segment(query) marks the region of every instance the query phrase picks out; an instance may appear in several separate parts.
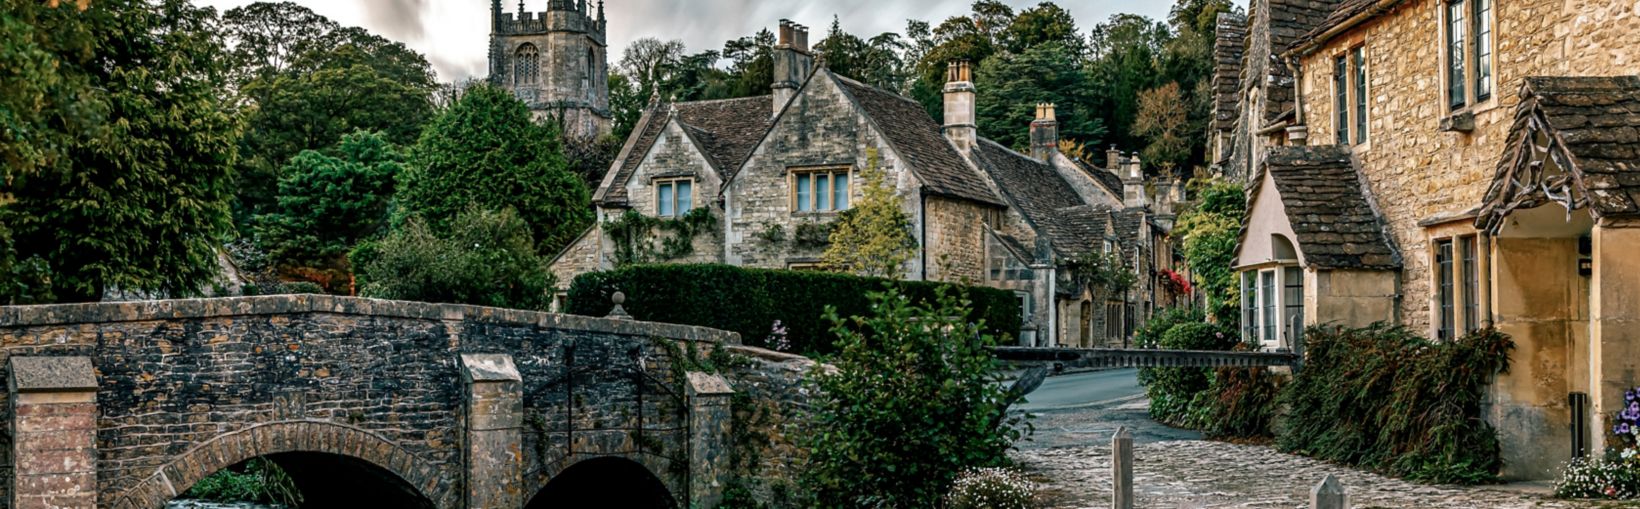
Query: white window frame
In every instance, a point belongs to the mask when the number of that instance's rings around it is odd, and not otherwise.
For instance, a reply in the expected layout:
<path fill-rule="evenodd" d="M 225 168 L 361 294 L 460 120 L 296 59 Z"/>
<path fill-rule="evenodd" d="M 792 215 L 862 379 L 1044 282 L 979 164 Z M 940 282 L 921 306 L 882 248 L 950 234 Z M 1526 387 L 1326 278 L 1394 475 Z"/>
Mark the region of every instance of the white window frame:
<path fill-rule="evenodd" d="M 1285 339 L 1292 327 L 1287 321 L 1289 307 L 1298 305 L 1300 316 L 1307 316 L 1310 310 L 1304 307 L 1303 294 L 1308 290 L 1303 283 L 1304 272 L 1301 266 L 1292 264 L 1262 266 L 1241 271 L 1243 325 L 1242 330 L 1243 340 L 1257 343 L 1261 349 L 1270 350 L 1287 347 Z M 1289 302 L 1286 295 L 1290 280 L 1287 270 L 1297 268 L 1300 303 Z M 1264 277 L 1271 274 L 1273 283 L 1269 292 L 1265 292 Z M 1274 318 L 1274 324 L 1267 323 L 1267 318 Z M 1266 315 L 1267 310 L 1271 311 L 1272 317 Z M 1251 288 L 1250 296 L 1247 288 Z"/>

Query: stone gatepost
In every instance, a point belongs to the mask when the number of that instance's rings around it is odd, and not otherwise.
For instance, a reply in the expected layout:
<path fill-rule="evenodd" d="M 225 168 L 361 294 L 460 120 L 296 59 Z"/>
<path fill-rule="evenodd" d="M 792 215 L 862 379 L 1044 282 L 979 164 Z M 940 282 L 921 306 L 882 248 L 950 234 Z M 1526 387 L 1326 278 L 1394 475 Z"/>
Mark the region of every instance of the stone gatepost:
<path fill-rule="evenodd" d="M 463 427 L 464 507 L 468 509 L 518 509 L 524 505 L 522 458 L 522 444 L 523 406 L 521 377 L 510 355 L 500 354 L 462 354 L 460 358 L 466 399 Z"/>
<path fill-rule="evenodd" d="M 719 375 L 700 372 L 690 372 L 686 374 L 688 383 L 687 392 L 690 407 L 689 424 L 689 507 L 714 507 L 720 503 L 726 485 L 729 480 L 732 414 L 730 401 L 733 391 L 729 384 Z"/>
<path fill-rule="evenodd" d="M 10 508 L 50 507 L 91 509 L 97 507 L 96 395 L 97 385 L 95 372 L 89 357 L 11 357 L 8 384 L 12 406 L 13 447 L 11 460 L 14 467 Z"/>

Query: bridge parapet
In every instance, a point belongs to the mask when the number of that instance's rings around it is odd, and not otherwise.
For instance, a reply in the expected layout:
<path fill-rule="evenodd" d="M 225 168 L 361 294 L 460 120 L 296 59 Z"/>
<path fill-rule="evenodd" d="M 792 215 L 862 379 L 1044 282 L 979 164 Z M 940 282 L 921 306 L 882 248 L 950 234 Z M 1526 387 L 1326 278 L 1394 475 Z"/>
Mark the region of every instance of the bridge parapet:
<path fill-rule="evenodd" d="M 993 352 L 1002 360 L 1030 362 L 1051 362 L 1066 367 L 1228 367 L 1295 366 L 1300 360 L 1300 355 L 1288 352 L 1251 352 L 1145 349 L 1089 349 L 1010 347 L 994 347 Z"/>

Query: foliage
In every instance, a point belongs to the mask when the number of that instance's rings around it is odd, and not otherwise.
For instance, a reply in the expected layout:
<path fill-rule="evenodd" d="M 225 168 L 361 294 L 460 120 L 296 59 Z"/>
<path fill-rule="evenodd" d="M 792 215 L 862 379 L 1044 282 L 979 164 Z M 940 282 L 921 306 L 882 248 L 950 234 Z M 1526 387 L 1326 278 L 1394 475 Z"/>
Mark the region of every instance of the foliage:
<path fill-rule="evenodd" d="M 254 458 L 239 465 L 218 471 L 200 480 L 182 494 L 182 498 L 197 499 L 223 503 L 261 503 L 282 505 L 288 507 L 299 507 L 303 501 L 303 496 L 287 472 L 272 461 L 262 458 Z"/>
<path fill-rule="evenodd" d="M 21 70 L 40 77 L 44 90 L 32 87 L 1 92 L 8 110 L 0 114 L 6 132 L 35 125 L 46 130 L 0 135 L 1 155 L 23 161 L 19 169 L 7 168 L 5 195 L 0 197 L 0 224 L 10 231 L 15 260 L 32 265 L 42 261 L 50 275 L 51 296 L 62 301 L 96 301 L 109 289 L 177 296 L 197 294 L 217 273 L 216 244 L 230 228 L 227 204 L 239 126 L 220 98 L 224 83 L 221 46 L 215 32 L 213 11 L 179 0 L 107 0 L 84 11 L 40 6 L 38 2 L 6 3 L 5 31 L 22 32 L 14 23 L 30 22 L 38 32 L 20 34 L 27 42 L 14 50 L 9 40 L 0 55 L 19 55 Z M 14 115 L 23 124 L 12 125 L 11 98 L 34 101 Z"/>
<path fill-rule="evenodd" d="M 82 92 L 90 88 L 90 76 L 61 64 L 88 58 L 97 41 L 84 14 L 68 2 L 52 8 L 37 0 L 2 0 L 0 4 L 0 40 L 6 41 L 0 50 L 0 112 L 0 183 L 7 184 L 0 188 L 0 205 L 4 204 L 14 177 L 56 167 L 76 134 L 98 124 L 106 113 L 106 105 L 100 97 Z"/>
<path fill-rule="evenodd" d="M 1036 488 L 1035 484 L 1018 471 L 1005 468 L 977 468 L 963 472 L 953 483 L 945 498 L 946 508 L 951 509 L 1026 509 L 1031 508 Z"/>
<path fill-rule="evenodd" d="M 591 191 L 597 187 L 617 156 L 623 145 L 625 138 L 610 135 L 600 136 L 573 136 L 566 139 L 564 145 L 564 155 L 567 161 L 567 169 L 580 178 L 585 188 Z"/>
<path fill-rule="evenodd" d="M 812 355 L 834 352 L 827 334 L 830 324 L 821 318 L 828 304 L 844 317 L 870 314 L 868 294 L 890 284 L 917 304 L 930 301 L 938 288 L 960 288 L 972 302 L 967 319 L 982 322 L 987 332 L 998 337 L 1015 336 L 1020 327 L 1021 315 L 1018 298 L 1013 292 L 981 287 L 963 287 L 931 282 L 886 280 L 823 272 L 751 269 L 722 265 L 670 264 L 662 265 L 642 265 L 580 275 L 570 284 L 567 313 L 604 317 L 612 307 L 610 296 L 617 290 L 626 294 L 624 309 L 640 320 L 705 326 L 739 333 L 746 344 L 770 349 L 771 325 L 778 320 L 785 328 L 789 347 L 780 350 Z"/>
<path fill-rule="evenodd" d="M 1142 159 L 1160 168 L 1164 174 L 1174 174 L 1190 162 L 1191 140 L 1187 139 L 1187 108 L 1177 83 L 1170 82 L 1159 87 L 1141 93 L 1139 97 L 1139 109 L 1133 128 L 1134 134 L 1147 139 L 1148 143 L 1142 151 Z"/>
<path fill-rule="evenodd" d="M 1379 324 L 1365 328 L 1315 327 L 1306 332 L 1306 363 L 1279 398 L 1280 403 L 1289 408 L 1282 434 L 1276 438 L 1280 449 L 1424 482 L 1469 484 L 1495 481 L 1501 462 L 1496 434 L 1480 413 L 1486 386 L 1494 375 L 1507 370 L 1511 339 L 1493 330 L 1481 330 L 1450 342 L 1431 342 L 1403 328 Z"/>
<path fill-rule="evenodd" d="M 399 212 L 401 217 L 420 216 L 432 233 L 448 232 L 455 217 L 474 204 L 487 209 L 513 208 L 525 223 L 540 252 L 555 253 L 585 231 L 592 221 L 589 192 L 580 179 L 566 170 L 557 131 L 533 122 L 527 106 L 507 91 L 488 85 L 476 85 L 430 123 L 410 155 L 410 162 L 399 176 Z"/>
<path fill-rule="evenodd" d="M 826 37 L 813 47 L 826 66 L 833 72 L 885 90 L 896 91 L 901 89 L 906 79 L 904 68 L 900 55 L 906 44 L 896 33 L 883 33 L 866 40 L 842 30 L 839 19 L 835 16 Z"/>
<path fill-rule="evenodd" d="M 830 245 L 830 239 L 838 222 L 801 222 L 794 229 L 793 240 L 796 247 L 809 250 L 824 249 Z"/>
<path fill-rule="evenodd" d="M 346 268 L 345 256 L 357 243 L 374 235 L 384 226 L 395 177 L 401 171 L 402 155 L 378 133 L 358 132 L 342 138 L 333 155 L 312 151 L 303 151 L 282 170 L 277 207 L 271 213 L 258 217 L 258 240 L 277 264 L 287 266 Z"/>
<path fill-rule="evenodd" d="M 827 310 L 839 354 L 831 361 L 836 370 L 814 370 L 809 377 L 819 396 L 814 404 L 812 432 L 804 440 L 812 453 L 804 475 L 823 507 L 935 507 L 951 482 L 965 469 L 1006 465 L 1006 452 L 1027 430 L 1021 416 L 1010 416 L 995 357 L 985 347 L 996 344 L 996 338 L 983 332 L 982 324 L 968 321 L 970 303 L 941 288 L 932 299 L 918 302 L 892 289 L 870 295 L 872 313 L 843 319 L 834 307 Z"/>
<path fill-rule="evenodd" d="M 1097 253 L 1091 252 L 1065 260 L 1065 265 L 1071 276 L 1074 283 L 1083 288 L 1095 289 L 1106 293 L 1102 295 L 1118 295 L 1131 289 L 1137 282 L 1137 276 L 1131 268 L 1126 265 L 1120 253 Z"/>
<path fill-rule="evenodd" d="M 1572 459 L 1562 471 L 1561 478 L 1554 484 L 1554 496 L 1562 498 L 1630 500 L 1640 498 L 1640 459 L 1635 448 L 1619 449 L 1608 449 L 1603 456 L 1588 458 L 1580 457 Z"/>
<path fill-rule="evenodd" d="M 1210 438 L 1266 440 L 1272 437 L 1272 424 L 1277 408 L 1277 400 L 1286 380 L 1284 376 L 1273 373 L 1266 367 L 1238 368 L 1225 367 L 1214 370 L 1208 389 L 1197 393 L 1192 399 L 1187 420 L 1189 427 L 1200 430 Z M 1241 344 L 1238 349 L 1246 348 L 1247 344 Z"/>
<path fill-rule="evenodd" d="M 1005 146 L 1023 148 L 1029 145 L 1029 125 L 1034 119 L 1034 106 L 1039 103 L 1054 103 L 1061 138 L 1097 146 L 1105 139 L 1106 126 L 1096 114 L 1093 92 L 1098 88 L 1089 78 L 1071 49 L 1055 42 L 1032 47 L 1019 54 L 1009 52 L 999 53 L 981 62 L 975 76 L 978 97 L 977 114 L 985 135 Z"/>
<path fill-rule="evenodd" d="M 1196 409 L 1192 406 L 1199 394 L 1209 390 L 1213 377 L 1212 371 L 1207 368 L 1145 368 L 1141 376 L 1150 402 L 1149 411 L 1151 418 L 1163 423 L 1192 429 L 1196 423 L 1191 419 Z M 1234 330 L 1221 325 L 1203 322 L 1177 324 L 1163 333 L 1159 343 L 1160 348 L 1183 350 L 1229 350 L 1235 347 L 1238 341 Z"/>
<path fill-rule="evenodd" d="M 1197 287 L 1206 298 L 1209 314 L 1222 323 L 1232 326 L 1239 323 L 1239 293 L 1238 276 L 1233 267 L 1236 247 L 1242 217 L 1245 213 L 1245 197 L 1239 184 L 1219 180 L 1205 181 L 1198 180 L 1191 183 L 1196 187 L 1197 204 L 1179 216 L 1173 235 L 1181 240 L 1181 252 L 1196 279 Z"/>
<path fill-rule="evenodd" d="M 1136 329 L 1134 335 L 1134 344 L 1139 348 L 1156 348 L 1161 347 L 1161 340 L 1166 333 L 1178 325 L 1205 322 L 1206 318 L 1201 310 L 1192 308 L 1172 308 L 1162 310 L 1154 315 L 1144 324 Z"/>
<path fill-rule="evenodd" d="M 887 179 L 885 172 L 879 167 L 878 154 L 874 149 L 867 149 L 867 165 L 860 170 L 858 181 L 863 196 L 836 220 L 828 238 L 829 244 L 822 256 L 822 263 L 829 270 L 869 277 L 879 277 L 897 279 L 903 276 L 905 265 L 916 257 L 918 245 L 913 233 L 911 220 L 901 207 L 901 201 Z"/>
<path fill-rule="evenodd" d="M 359 274 L 361 296 L 374 298 L 467 304 L 519 309 L 544 310 L 549 308 L 554 277 L 547 269 L 547 259 L 538 255 L 528 227 L 512 208 L 497 212 L 480 209 L 475 204 L 454 219 L 446 233 L 437 233 L 418 217 L 413 217 L 381 241 L 363 243 L 352 252 L 352 258 L 362 269 Z"/>
<path fill-rule="evenodd" d="M 603 231 L 613 241 L 615 266 L 620 267 L 636 264 L 655 263 L 680 259 L 694 254 L 694 240 L 699 234 L 712 231 L 717 224 L 717 219 L 708 208 L 693 208 L 679 218 L 661 218 L 645 216 L 631 209 L 616 219 L 604 222 Z"/>

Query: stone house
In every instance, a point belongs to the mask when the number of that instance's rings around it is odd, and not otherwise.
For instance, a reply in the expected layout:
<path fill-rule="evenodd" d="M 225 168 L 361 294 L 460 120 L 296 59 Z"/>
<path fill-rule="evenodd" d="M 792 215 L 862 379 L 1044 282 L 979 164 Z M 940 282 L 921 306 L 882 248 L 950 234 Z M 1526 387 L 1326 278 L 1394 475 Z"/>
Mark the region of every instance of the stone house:
<path fill-rule="evenodd" d="M 1281 131 L 1230 142 L 1231 160 L 1250 164 L 1251 207 L 1236 259 L 1243 276 L 1248 335 L 1279 347 L 1296 324 L 1398 322 L 1439 340 L 1449 340 L 1492 325 L 1515 340 L 1510 369 L 1490 385 L 1488 419 L 1500 431 L 1507 479 L 1547 479 L 1571 457 L 1600 452 L 1624 391 L 1640 383 L 1640 259 L 1632 255 L 1640 241 L 1640 77 L 1633 76 L 1640 45 L 1640 15 L 1628 4 L 1586 1 L 1400 0 L 1254 0 L 1247 21 L 1241 90 L 1255 89 L 1245 71 L 1260 62 L 1288 62 L 1294 115 Z M 1259 16 L 1298 5 L 1307 13 L 1327 4 L 1325 16 Z M 1241 98 L 1238 121 L 1245 123 L 1269 111 Z M 1288 39 L 1276 26 L 1296 21 L 1302 33 Z M 1287 43 L 1255 51 L 1255 41 L 1281 39 Z"/>
<path fill-rule="evenodd" d="M 966 63 L 952 63 L 945 92 L 944 119 L 938 122 L 913 100 L 816 67 L 804 26 L 781 22 L 770 96 L 729 100 L 651 104 L 594 194 L 598 222 L 554 259 L 552 269 L 562 287 L 579 274 L 635 262 L 705 262 L 757 268 L 801 270 L 819 268 L 831 222 L 863 196 L 860 171 L 875 164 L 895 192 L 918 245 L 915 256 L 901 268 L 904 279 L 976 283 L 1019 293 L 1027 324 L 1017 338 L 1024 345 L 1119 345 L 1137 322 L 1149 315 L 1161 293 L 1158 270 L 1174 266 L 1165 239 L 1173 202 L 1183 196 L 1181 185 L 1146 183 L 1137 157 L 1107 168 L 1090 167 L 1058 152 L 1057 122 L 1052 105 L 1037 105 L 1037 120 L 1032 123 L 1032 154 L 1020 153 L 978 136 L 971 71 Z M 1108 258 L 1140 277 L 1126 291 L 1114 292 L 1080 282 L 1079 268 Z"/>

